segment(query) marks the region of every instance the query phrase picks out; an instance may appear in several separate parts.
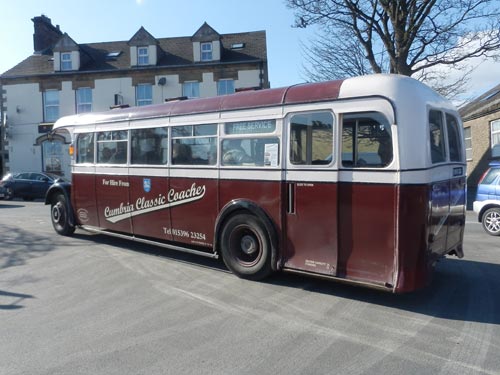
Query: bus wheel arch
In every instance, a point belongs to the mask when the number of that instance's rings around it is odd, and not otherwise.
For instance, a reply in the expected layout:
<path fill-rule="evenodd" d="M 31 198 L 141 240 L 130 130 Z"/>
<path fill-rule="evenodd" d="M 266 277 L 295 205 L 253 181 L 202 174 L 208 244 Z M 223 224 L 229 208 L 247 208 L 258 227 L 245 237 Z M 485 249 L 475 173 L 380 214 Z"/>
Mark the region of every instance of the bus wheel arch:
<path fill-rule="evenodd" d="M 219 249 L 224 262 L 229 269 L 239 277 L 256 280 L 261 280 L 278 269 L 277 255 L 278 243 L 278 238 L 275 226 L 265 211 L 251 202 L 242 200 L 230 202 L 221 212 L 216 222 L 215 237 L 215 248 Z"/>

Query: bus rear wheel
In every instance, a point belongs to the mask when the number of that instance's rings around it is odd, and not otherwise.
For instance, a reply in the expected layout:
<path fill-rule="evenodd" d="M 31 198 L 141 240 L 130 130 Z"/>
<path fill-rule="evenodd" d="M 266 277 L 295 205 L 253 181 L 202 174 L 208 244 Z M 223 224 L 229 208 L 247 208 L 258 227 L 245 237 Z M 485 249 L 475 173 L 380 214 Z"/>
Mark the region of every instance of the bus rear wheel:
<path fill-rule="evenodd" d="M 229 269 L 236 275 L 242 278 L 254 280 L 261 280 L 270 275 L 272 271 L 271 262 L 271 249 L 269 237 L 265 227 L 255 216 L 248 214 L 237 214 L 228 219 L 223 228 L 221 235 L 221 251 L 224 262 Z"/>
<path fill-rule="evenodd" d="M 69 211 L 65 196 L 62 194 L 57 194 L 53 200 L 51 206 L 51 218 L 52 224 L 55 230 L 58 234 L 67 236 L 73 234 L 76 228 L 70 223 L 68 213 Z"/>

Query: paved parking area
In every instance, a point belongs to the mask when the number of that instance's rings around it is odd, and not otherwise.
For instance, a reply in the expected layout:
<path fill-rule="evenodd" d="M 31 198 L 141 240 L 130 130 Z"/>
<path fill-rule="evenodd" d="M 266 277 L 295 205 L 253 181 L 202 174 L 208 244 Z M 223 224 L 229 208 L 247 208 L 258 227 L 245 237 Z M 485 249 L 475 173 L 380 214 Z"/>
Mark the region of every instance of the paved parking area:
<path fill-rule="evenodd" d="M 401 296 L 288 274 L 278 274 L 265 282 L 243 281 L 229 273 L 221 262 L 173 252 L 79 231 L 72 238 L 55 235 L 49 220 L 49 208 L 40 202 L 0 201 L 0 374 L 336 374 L 500 374 L 500 239 L 486 235 L 471 213 L 468 218 L 464 259 L 449 258 L 439 263 L 432 287 L 420 292 Z"/>

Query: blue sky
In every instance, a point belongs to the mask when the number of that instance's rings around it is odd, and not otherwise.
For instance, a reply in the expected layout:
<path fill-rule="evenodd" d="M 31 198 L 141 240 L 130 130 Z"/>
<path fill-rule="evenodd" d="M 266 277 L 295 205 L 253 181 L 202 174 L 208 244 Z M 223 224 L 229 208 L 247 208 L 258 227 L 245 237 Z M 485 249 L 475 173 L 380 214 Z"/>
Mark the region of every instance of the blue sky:
<path fill-rule="evenodd" d="M 303 82 L 300 40 L 307 41 L 314 31 L 291 28 L 294 21 L 293 12 L 287 8 L 282 0 L 89 0 L 18 0 L 16 1 L 1 1 L 0 42 L 2 49 L 0 61 L 0 73 L 5 72 L 30 55 L 33 51 L 33 17 L 43 14 L 47 16 L 77 43 L 88 43 L 110 41 L 129 40 L 140 27 L 144 26 L 154 37 L 192 36 L 205 21 L 221 34 L 262 30 L 266 30 L 269 73 L 272 88 Z"/>
<path fill-rule="evenodd" d="M 301 41 L 305 43 L 314 35 L 315 29 L 295 29 L 291 27 L 294 21 L 293 12 L 285 6 L 284 0 L 83 0 L 22 0 L 10 1 L 0 0 L 0 45 L 2 49 L 0 57 L 0 73 L 5 72 L 30 55 L 33 51 L 33 24 L 31 19 L 42 14 L 46 15 L 77 43 L 91 43 L 109 41 L 129 40 L 142 25 L 154 36 L 159 38 L 183 36 L 192 36 L 205 20 L 220 34 L 262 30 L 266 30 L 269 73 L 269 77 L 272 87 L 280 87 L 302 82 L 306 79 L 302 73 L 302 65 L 304 61 L 302 54 Z M 475 96 L 500 83 L 500 63 L 491 60 L 483 61 L 477 60 L 471 63 L 478 66 L 469 86 L 467 96 Z"/>

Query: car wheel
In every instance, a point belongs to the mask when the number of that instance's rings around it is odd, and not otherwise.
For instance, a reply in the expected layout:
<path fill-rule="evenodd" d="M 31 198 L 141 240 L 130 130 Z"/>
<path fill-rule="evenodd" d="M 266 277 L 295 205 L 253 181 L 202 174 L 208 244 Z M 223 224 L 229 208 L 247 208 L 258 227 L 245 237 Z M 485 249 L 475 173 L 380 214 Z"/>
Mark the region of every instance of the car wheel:
<path fill-rule="evenodd" d="M 221 252 L 224 262 L 229 269 L 239 277 L 254 280 L 260 280 L 266 277 L 272 272 L 271 261 L 271 248 L 268 234 L 264 226 L 255 216 L 248 214 L 239 214 L 229 218 L 223 228 L 221 235 Z"/>
<path fill-rule="evenodd" d="M 65 198 L 64 194 L 58 194 L 52 202 L 51 207 L 51 219 L 53 226 L 55 230 L 58 234 L 68 236 L 74 233 L 75 227 L 70 223 L 69 218 L 68 211 L 69 213 L 68 205 Z"/>
<path fill-rule="evenodd" d="M 500 208 L 489 208 L 484 214 L 482 218 L 482 225 L 485 231 L 489 234 L 495 236 L 500 236 Z"/>
<path fill-rule="evenodd" d="M 7 187 L 9 188 L 6 188 L 5 196 L 4 199 L 7 200 L 12 200 L 14 196 L 13 189 L 11 187 Z"/>

